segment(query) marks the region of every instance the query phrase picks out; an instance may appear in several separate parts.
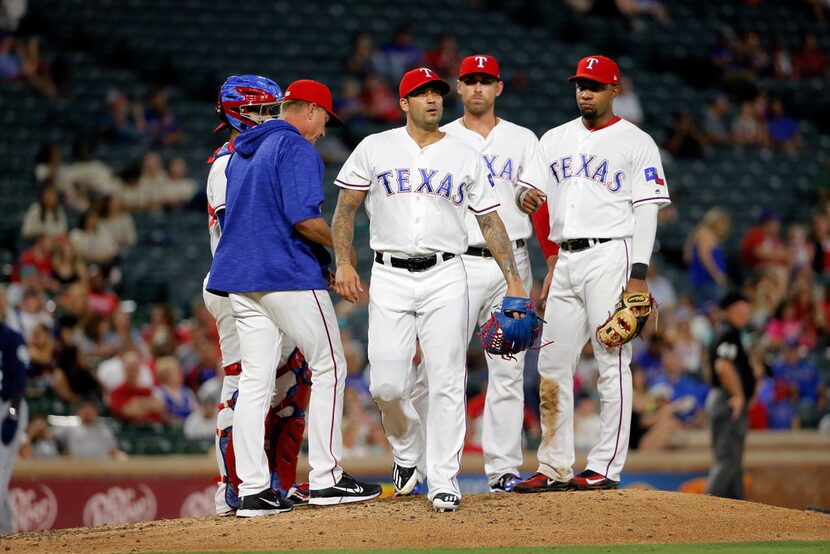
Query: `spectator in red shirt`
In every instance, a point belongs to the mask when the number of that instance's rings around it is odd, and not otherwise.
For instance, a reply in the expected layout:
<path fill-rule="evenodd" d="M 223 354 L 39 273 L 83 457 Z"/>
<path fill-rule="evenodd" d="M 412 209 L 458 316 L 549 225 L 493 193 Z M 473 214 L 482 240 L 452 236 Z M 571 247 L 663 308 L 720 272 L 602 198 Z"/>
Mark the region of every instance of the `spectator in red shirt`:
<path fill-rule="evenodd" d="M 152 389 L 139 384 L 139 376 L 141 368 L 141 360 L 139 354 L 132 349 L 123 355 L 125 374 L 125 382 L 111 391 L 109 398 L 109 410 L 120 420 L 133 423 L 159 423 L 165 421 L 165 403 L 155 395 Z"/>
<path fill-rule="evenodd" d="M 445 32 L 440 35 L 438 41 L 437 48 L 427 53 L 425 57 L 425 65 L 436 70 L 441 75 L 449 82 L 456 80 L 461 63 L 462 57 L 458 47 L 458 42 L 456 36 L 451 33 Z"/>
<path fill-rule="evenodd" d="M 106 282 L 100 268 L 96 265 L 90 265 L 88 270 L 89 280 L 89 291 L 88 302 L 90 310 L 93 314 L 109 318 L 118 306 L 120 301 L 118 297 L 106 288 Z"/>
<path fill-rule="evenodd" d="M 401 112 L 398 99 L 392 93 L 389 87 L 376 75 L 371 74 L 366 76 L 363 83 L 363 93 L 361 99 L 366 108 L 366 115 L 373 121 L 381 123 L 398 123 L 401 119 Z"/>
<path fill-rule="evenodd" d="M 780 218 L 775 210 L 765 209 L 761 215 L 759 224 L 749 229 L 744 236 L 740 248 L 740 255 L 743 266 L 750 270 L 771 266 L 788 267 L 789 263 L 789 256 L 780 233 Z"/>
<path fill-rule="evenodd" d="M 35 268 L 42 286 L 46 287 L 46 281 L 51 281 L 52 267 L 52 248 L 53 240 L 46 234 L 35 236 L 33 245 L 22 253 L 19 261 L 18 268 L 26 266 L 31 266 Z"/>
<path fill-rule="evenodd" d="M 795 55 L 794 60 L 795 69 L 799 76 L 803 78 L 818 77 L 824 77 L 827 72 L 827 56 L 819 49 L 816 37 L 812 34 L 806 34 L 804 38 L 802 50 Z"/>

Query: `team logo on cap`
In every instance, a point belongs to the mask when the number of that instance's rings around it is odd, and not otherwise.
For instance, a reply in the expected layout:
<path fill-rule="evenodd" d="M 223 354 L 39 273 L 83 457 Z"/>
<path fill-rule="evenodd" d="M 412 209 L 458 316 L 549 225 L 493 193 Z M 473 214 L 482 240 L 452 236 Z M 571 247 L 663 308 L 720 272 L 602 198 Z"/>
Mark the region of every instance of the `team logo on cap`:
<path fill-rule="evenodd" d="M 419 68 L 420 71 L 424 72 L 425 77 L 430 78 L 434 77 L 433 76 L 431 70 L 427 68 Z"/>
<path fill-rule="evenodd" d="M 484 63 L 488 60 L 486 56 L 475 56 L 476 57 L 474 59 L 478 62 L 477 67 L 479 68 L 483 68 L 485 67 Z"/>
<path fill-rule="evenodd" d="M 599 63 L 599 59 L 595 58 L 592 57 L 587 59 L 586 69 L 591 70 L 593 69 L 593 65 Z"/>

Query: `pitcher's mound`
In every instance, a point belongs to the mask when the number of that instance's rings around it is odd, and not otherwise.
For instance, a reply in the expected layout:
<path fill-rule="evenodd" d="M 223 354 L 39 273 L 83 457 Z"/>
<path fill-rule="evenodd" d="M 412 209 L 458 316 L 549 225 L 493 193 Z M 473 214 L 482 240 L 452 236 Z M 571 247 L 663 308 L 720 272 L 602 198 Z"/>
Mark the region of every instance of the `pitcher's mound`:
<path fill-rule="evenodd" d="M 435 514 L 425 497 L 389 498 L 366 503 L 324 508 L 301 507 L 288 514 L 245 520 L 229 517 L 208 517 L 56 531 L 13 536 L 0 542 L 10 552 L 129 552 L 134 551 L 251 550 L 329 548 L 529 546 L 576 544 L 673 543 L 791 540 L 830 540 L 830 516 L 771 506 L 682 493 L 630 490 L 527 494 L 485 494 L 464 496 L 460 512 Z"/>

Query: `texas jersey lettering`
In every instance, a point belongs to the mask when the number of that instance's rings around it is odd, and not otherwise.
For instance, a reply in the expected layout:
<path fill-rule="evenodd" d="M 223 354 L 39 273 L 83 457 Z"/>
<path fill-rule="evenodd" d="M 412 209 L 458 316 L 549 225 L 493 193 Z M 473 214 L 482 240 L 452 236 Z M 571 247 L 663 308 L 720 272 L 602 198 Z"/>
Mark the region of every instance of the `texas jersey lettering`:
<path fill-rule="evenodd" d="M 367 191 L 366 209 L 370 219 L 370 247 L 377 252 L 385 252 L 409 257 L 427 255 L 437 252 L 460 254 L 466 251 L 468 244 L 465 218 L 468 211 L 477 216 L 497 209 L 500 203 L 488 186 L 473 185 L 482 182 L 483 164 L 475 151 L 467 145 L 449 136 L 421 150 L 403 127 L 366 137 L 358 146 L 342 168 L 336 180 L 338 187 Z"/>

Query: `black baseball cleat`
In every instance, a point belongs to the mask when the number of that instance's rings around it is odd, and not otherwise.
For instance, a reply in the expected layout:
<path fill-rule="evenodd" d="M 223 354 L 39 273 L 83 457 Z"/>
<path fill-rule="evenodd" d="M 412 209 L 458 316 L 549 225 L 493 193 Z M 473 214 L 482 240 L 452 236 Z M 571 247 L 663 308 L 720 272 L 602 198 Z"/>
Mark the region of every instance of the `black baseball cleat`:
<path fill-rule="evenodd" d="M 586 470 L 572 478 L 570 482 L 575 490 L 612 490 L 618 488 L 619 482 L 608 479 L 607 477 L 591 470 Z"/>
<path fill-rule="evenodd" d="M 574 486 L 568 481 L 559 481 L 549 478 L 547 475 L 537 472 L 529 478 L 514 485 L 512 491 L 521 493 L 557 492 L 574 490 Z"/>
<path fill-rule="evenodd" d="M 490 492 L 512 492 L 514 488 L 521 480 L 521 478 L 515 474 L 511 473 L 506 473 L 501 476 L 494 484 L 490 485 Z"/>
<path fill-rule="evenodd" d="M 450 493 L 437 493 L 432 500 L 433 507 L 436 512 L 448 512 L 457 511 L 460 507 L 460 497 Z"/>
<path fill-rule="evenodd" d="M 393 477 L 395 492 L 395 496 L 406 496 L 412 494 L 413 491 L 418 481 L 417 469 L 415 467 L 409 468 L 401 466 L 394 462 L 393 467 Z"/>
<path fill-rule="evenodd" d="M 239 508 L 236 512 L 236 517 L 242 517 L 247 518 L 265 516 L 291 511 L 293 508 L 293 504 L 283 498 L 278 491 L 271 489 L 266 489 L 255 495 L 241 496 L 239 503 Z"/>
<path fill-rule="evenodd" d="M 336 485 L 323 489 L 315 490 L 311 489 L 309 504 L 318 506 L 333 505 L 348 503 L 360 502 L 377 498 L 382 493 L 382 488 L 380 484 L 376 484 L 364 483 L 356 480 L 344 472 L 341 478 Z"/>

